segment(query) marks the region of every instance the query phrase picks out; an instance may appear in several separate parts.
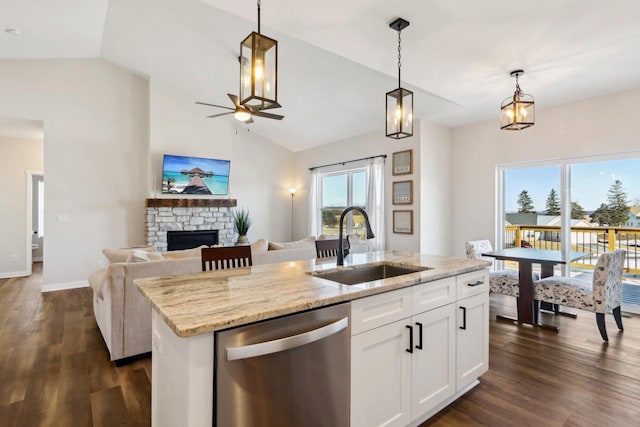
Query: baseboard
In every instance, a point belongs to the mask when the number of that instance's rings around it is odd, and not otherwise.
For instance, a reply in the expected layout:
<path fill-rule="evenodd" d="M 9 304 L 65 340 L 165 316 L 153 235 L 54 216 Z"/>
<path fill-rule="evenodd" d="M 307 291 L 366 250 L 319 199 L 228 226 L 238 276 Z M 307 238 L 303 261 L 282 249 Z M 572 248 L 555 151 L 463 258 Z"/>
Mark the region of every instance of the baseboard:
<path fill-rule="evenodd" d="M 43 261 L 43 257 L 33 257 L 32 260 L 32 262 L 41 262 Z"/>
<path fill-rule="evenodd" d="M 4 273 L 0 273 L 0 279 L 10 278 L 23 277 L 28 276 L 31 274 L 25 270 L 24 271 L 10 272 Z"/>
<path fill-rule="evenodd" d="M 89 287 L 88 281 L 84 280 L 83 281 L 69 282 L 56 283 L 52 284 L 42 285 L 41 291 L 42 293 L 54 291 L 64 290 L 71 289 Z"/>

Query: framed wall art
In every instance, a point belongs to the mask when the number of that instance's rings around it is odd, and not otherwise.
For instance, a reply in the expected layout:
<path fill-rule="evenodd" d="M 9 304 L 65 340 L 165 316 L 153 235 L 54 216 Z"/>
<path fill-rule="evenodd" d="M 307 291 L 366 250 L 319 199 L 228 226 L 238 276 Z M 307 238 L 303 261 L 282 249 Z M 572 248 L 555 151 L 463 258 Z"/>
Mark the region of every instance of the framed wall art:
<path fill-rule="evenodd" d="M 401 175 L 410 174 L 413 172 L 412 165 L 412 149 L 403 151 L 397 152 L 392 153 L 392 175 Z"/>
<path fill-rule="evenodd" d="M 401 181 L 393 182 L 392 187 L 392 202 L 394 205 L 407 204 L 413 204 L 413 180 L 408 180 L 406 181 Z"/>
<path fill-rule="evenodd" d="M 404 234 L 413 234 L 413 210 L 393 210 L 393 233 Z"/>

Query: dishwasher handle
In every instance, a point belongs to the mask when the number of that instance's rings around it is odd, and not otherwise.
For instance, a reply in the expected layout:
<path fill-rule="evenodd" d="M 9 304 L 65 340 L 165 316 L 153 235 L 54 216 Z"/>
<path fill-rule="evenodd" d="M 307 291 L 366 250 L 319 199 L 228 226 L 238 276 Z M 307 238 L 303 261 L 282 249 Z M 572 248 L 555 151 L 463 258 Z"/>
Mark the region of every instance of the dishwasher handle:
<path fill-rule="evenodd" d="M 322 327 L 303 333 L 279 339 L 238 347 L 226 348 L 226 360 L 229 361 L 245 359 L 285 351 L 298 347 L 323 339 L 344 329 L 348 326 L 349 322 L 348 316 L 337 321 Z"/>

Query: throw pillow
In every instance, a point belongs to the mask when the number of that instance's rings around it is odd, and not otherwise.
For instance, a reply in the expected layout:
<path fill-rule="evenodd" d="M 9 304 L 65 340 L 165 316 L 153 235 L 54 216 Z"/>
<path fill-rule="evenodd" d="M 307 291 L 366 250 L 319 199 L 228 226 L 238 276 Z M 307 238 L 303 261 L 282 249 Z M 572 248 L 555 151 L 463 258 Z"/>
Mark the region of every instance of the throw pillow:
<path fill-rule="evenodd" d="M 250 245 L 252 253 L 261 252 L 266 252 L 269 248 L 269 244 L 268 240 L 264 239 L 259 239 Z"/>
<path fill-rule="evenodd" d="M 149 246 L 147 247 L 139 247 L 116 249 L 104 249 L 103 252 L 109 263 L 115 263 L 126 262 L 130 254 L 135 250 L 141 250 L 147 252 L 157 252 L 157 248 L 154 246 Z"/>
<path fill-rule="evenodd" d="M 209 246 L 203 245 L 196 248 L 180 250 L 173 251 L 169 251 L 164 253 L 164 259 L 179 259 L 197 257 L 201 257 L 201 248 L 205 248 Z"/>
<path fill-rule="evenodd" d="M 281 243 L 275 242 L 269 242 L 269 250 L 275 250 L 290 249 L 303 247 L 306 245 L 315 245 L 315 240 L 316 240 L 314 236 L 307 237 L 308 238 L 292 242 L 285 242 Z"/>
<path fill-rule="evenodd" d="M 137 262 L 158 261 L 164 259 L 162 253 L 154 252 L 148 252 L 140 249 L 136 249 L 131 252 L 127 258 L 126 262 Z"/>

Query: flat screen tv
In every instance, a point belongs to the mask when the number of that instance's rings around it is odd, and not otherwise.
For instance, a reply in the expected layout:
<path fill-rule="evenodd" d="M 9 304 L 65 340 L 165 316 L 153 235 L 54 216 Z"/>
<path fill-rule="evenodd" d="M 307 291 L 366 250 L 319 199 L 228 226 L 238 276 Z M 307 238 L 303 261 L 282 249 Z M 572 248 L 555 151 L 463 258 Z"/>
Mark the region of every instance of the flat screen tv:
<path fill-rule="evenodd" d="M 169 155 L 165 154 L 163 162 L 162 194 L 224 195 L 228 194 L 229 181 L 230 161 L 225 160 Z"/>

